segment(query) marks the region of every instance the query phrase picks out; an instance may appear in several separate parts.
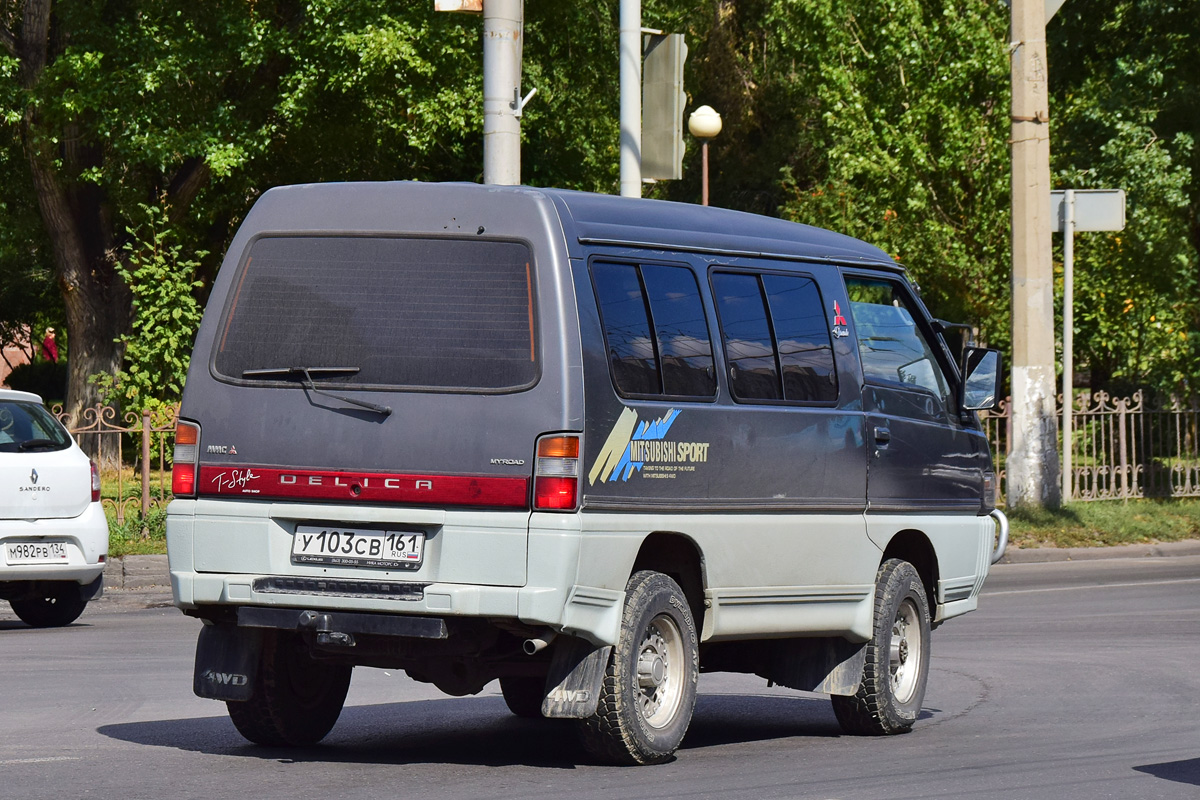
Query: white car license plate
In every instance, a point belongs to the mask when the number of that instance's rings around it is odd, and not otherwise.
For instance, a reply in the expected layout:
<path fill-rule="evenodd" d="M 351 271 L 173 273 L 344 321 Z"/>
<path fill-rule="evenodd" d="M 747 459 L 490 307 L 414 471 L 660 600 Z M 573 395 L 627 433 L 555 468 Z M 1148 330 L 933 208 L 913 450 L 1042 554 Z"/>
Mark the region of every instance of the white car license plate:
<path fill-rule="evenodd" d="M 66 563 L 69 559 L 66 542 L 5 542 L 7 564 L 47 564 Z"/>
<path fill-rule="evenodd" d="M 297 526 L 293 541 L 292 560 L 297 563 L 324 564 L 416 570 L 422 562 L 425 537 L 423 532 L 407 530 L 373 530 L 302 525 Z"/>

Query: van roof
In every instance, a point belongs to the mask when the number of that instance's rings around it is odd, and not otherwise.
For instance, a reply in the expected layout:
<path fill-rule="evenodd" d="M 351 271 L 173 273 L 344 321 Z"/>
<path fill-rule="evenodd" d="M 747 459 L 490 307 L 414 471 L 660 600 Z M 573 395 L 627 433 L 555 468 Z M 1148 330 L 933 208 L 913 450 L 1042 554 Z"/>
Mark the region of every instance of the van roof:
<path fill-rule="evenodd" d="M 610 244 L 748 256 L 766 256 L 873 266 L 903 270 L 885 251 L 854 238 L 812 226 L 749 213 L 699 205 L 538 187 L 396 181 L 392 182 L 332 183 L 277 187 L 266 192 L 252 212 L 261 228 L 289 227 L 312 215 L 322 230 L 363 231 L 379 227 L 368 220 L 378 219 L 382 208 L 425 207 L 433 198 L 456 209 L 459 220 L 470 219 L 472 211 L 511 205 L 517 199 L 555 206 L 569 238 L 581 243 Z"/>
<path fill-rule="evenodd" d="M 574 221 L 578 240 L 585 243 L 615 243 L 750 256 L 769 256 L 849 263 L 858 263 L 901 269 L 897 263 L 881 249 L 851 237 L 816 227 L 740 211 L 667 201 L 632 198 L 555 189 L 540 189 L 565 207 Z"/>

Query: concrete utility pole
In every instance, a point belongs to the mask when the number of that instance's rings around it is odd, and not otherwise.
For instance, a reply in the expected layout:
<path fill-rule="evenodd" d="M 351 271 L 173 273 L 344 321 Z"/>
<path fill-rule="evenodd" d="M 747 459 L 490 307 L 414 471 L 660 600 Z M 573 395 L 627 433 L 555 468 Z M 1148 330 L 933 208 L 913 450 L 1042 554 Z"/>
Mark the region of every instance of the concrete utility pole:
<path fill-rule="evenodd" d="M 516 185 L 521 183 L 520 116 L 523 101 L 520 94 L 523 35 L 523 0 L 483 0 L 484 38 L 483 43 L 484 143 L 483 183 L 487 184 Z"/>
<path fill-rule="evenodd" d="M 641 0 L 620 0 L 619 11 L 620 167 L 620 195 L 627 197 L 640 197 L 642 188 L 641 165 L 641 138 L 642 116 L 641 102 L 642 86 L 642 49 Z"/>
<path fill-rule="evenodd" d="M 1012 287 L 1013 361 L 1011 373 L 1012 393 L 1012 441 L 1007 463 L 1008 502 L 1012 506 L 1059 506 L 1060 500 L 1055 409 L 1055 371 L 1053 286 L 1051 242 L 1048 89 L 1045 34 L 1047 0 L 1011 0 L 1012 155 Z"/>

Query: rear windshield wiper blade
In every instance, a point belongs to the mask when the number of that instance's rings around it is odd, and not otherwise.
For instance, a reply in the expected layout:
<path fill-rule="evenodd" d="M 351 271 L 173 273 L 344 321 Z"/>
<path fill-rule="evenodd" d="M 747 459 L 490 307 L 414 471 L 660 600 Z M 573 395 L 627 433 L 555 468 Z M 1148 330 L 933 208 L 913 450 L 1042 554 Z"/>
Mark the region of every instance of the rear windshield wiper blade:
<path fill-rule="evenodd" d="M 62 443 L 48 438 L 35 438 L 19 443 L 18 448 L 23 451 L 49 447 L 58 447 Z"/>
<path fill-rule="evenodd" d="M 315 384 L 312 377 L 313 373 L 329 376 L 338 375 L 355 375 L 361 370 L 357 367 L 279 367 L 271 368 L 244 370 L 242 374 L 242 378 L 252 378 L 285 375 L 299 375 L 302 379 L 302 385 L 311 392 L 333 398 L 374 412 L 386 417 L 392 413 L 391 408 L 352 398 L 319 389 Z"/>

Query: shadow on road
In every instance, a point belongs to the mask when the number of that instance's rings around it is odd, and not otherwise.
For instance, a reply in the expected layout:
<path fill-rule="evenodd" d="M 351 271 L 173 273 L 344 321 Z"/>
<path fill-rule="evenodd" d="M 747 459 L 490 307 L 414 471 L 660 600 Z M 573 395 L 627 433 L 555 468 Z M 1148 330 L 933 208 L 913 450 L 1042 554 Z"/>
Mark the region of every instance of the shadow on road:
<path fill-rule="evenodd" d="M 347 707 L 333 731 L 320 745 L 306 748 L 271 748 L 252 745 L 240 736 L 227 716 L 114 724 L 97 728 L 106 737 L 136 744 L 289 763 L 348 763 L 381 764 L 444 763 L 492 766 L 518 765 L 564 769 L 591 762 L 577 742 L 571 720 L 522 720 L 511 715 L 500 696 L 484 696 Z M 827 738 L 841 735 L 828 701 L 822 698 L 725 694 L 700 696 L 683 750 L 795 737 Z"/>
<path fill-rule="evenodd" d="M 90 628 L 94 626 L 85 621 L 77 621 L 65 626 L 45 628 L 36 628 L 29 625 L 24 622 L 14 618 L 15 619 L 0 619 L 0 632 L 11 631 L 42 632 L 47 633 L 70 628 Z"/>
<path fill-rule="evenodd" d="M 1200 786 L 1200 758 L 1199 758 L 1134 767 L 1134 770 L 1159 778 L 1175 782 Z"/>

